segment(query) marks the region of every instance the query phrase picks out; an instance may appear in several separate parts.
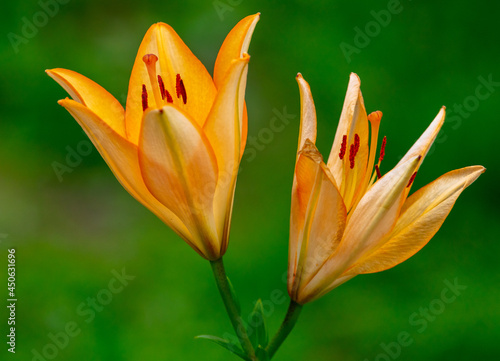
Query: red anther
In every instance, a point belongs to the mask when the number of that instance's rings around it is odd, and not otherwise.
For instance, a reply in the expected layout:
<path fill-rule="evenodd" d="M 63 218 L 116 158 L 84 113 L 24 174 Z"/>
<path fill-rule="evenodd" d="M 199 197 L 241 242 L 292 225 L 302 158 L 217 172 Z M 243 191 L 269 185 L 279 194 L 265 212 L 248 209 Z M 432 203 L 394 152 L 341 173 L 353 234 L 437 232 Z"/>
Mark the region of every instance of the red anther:
<path fill-rule="evenodd" d="M 379 179 L 382 177 L 381 174 L 380 170 L 378 165 L 375 165 L 375 169 L 378 180 Z"/>
<path fill-rule="evenodd" d="M 171 95 L 168 91 L 168 90 L 165 89 L 165 95 L 167 99 L 168 104 L 169 103 L 173 103 L 173 99 Z"/>
<path fill-rule="evenodd" d="M 177 74 L 176 77 L 176 94 L 178 99 L 181 95 L 182 96 L 183 102 L 185 105 L 187 102 L 187 96 L 184 84 L 182 79 L 181 78 L 180 74 Z"/>
<path fill-rule="evenodd" d="M 360 146 L 360 139 L 358 134 L 355 134 L 354 140 L 355 150 L 356 155 L 359 150 Z"/>
<path fill-rule="evenodd" d="M 148 107 L 148 96 L 146 88 L 146 87 L 143 83 L 142 88 L 142 106 L 144 112 Z"/>
<path fill-rule="evenodd" d="M 386 136 L 385 135 L 382 141 L 380 152 L 379 161 L 380 162 L 382 161 L 385 155 L 386 140 Z"/>
<path fill-rule="evenodd" d="M 352 145 L 351 143 L 350 150 L 349 158 L 350 164 L 350 169 L 353 169 L 355 164 L 356 149 L 356 145 L 353 143 Z"/>
<path fill-rule="evenodd" d="M 341 144 L 341 148 L 339 154 L 339 158 L 342 160 L 344 157 L 346 152 L 347 146 L 347 135 L 343 135 L 342 143 Z"/>
<path fill-rule="evenodd" d="M 417 172 L 414 172 L 411 177 L 408 183 L 407 187 L 410 187 L 414 180 L 416 176 Z"/>
<path fill-rule="evenodd" d="M 160 90 L 160 93 L 163 101 L 165 99 L 166 93 L 165 93 L 166 91 L 164 83 L 161 76 L 159 74 L 157 77 Z"/>

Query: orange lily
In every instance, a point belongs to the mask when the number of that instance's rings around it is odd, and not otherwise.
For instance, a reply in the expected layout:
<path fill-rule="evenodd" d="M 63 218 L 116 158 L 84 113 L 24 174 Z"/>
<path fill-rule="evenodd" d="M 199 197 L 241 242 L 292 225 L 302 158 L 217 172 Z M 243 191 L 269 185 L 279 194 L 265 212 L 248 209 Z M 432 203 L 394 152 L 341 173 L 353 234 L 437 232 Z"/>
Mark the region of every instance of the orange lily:
<path fill-rule="evenodd" d="M 441 226 L 461 192 L 479 177 L 486 169 L 481 166 L 472 166 L 448 172 L 408 197 L 415 175 L 444 122 L 445 112 L 444 106 L 428 128 L 396 166 L 382 177 L 379 167 L 384 154 L 385 138 L 382 144 L 379 160 L 375 166 L 378 132 L 382 113 L 378 111 L 367 115 L 360 89 L 360 80 L 356 74 L 351 74 L 346 97 L 330 155 L 326 165 L 316 147 L 316 116 L 314 103 L 308 84 L 299 73 L 297 77 L 301 99 L 301 124 L 292 195 L 289 254 L 288 291 L 293 301 L 304 304 L 320 297 L 341 284 L 360 274 L 380 272 L 395 266 L 415 254 L 431 239 Z"/>
<path fill-rule="evenodd" d="M 260 14 L 255 14 L 240 21 L 227 36 L 217 56 L 213 78 L 170 26 L 163 23 L 152 24 L 141 43 L 131 74 L 126 109 L 107 91 L 91 80 L 73 71 L 59 68 L 46 71 L 74 98 L 59 101 L 84 129 L 118 180 L 128 192 L 169 226 L 203 257 L 209 260 L 218 260 L 225 252 L 227 247 L 234 191 L 239 164 L 245 146 L 247 134 L 247 115 L 244 98 L 249 57 L 247 53 L 252 34 Z"/>

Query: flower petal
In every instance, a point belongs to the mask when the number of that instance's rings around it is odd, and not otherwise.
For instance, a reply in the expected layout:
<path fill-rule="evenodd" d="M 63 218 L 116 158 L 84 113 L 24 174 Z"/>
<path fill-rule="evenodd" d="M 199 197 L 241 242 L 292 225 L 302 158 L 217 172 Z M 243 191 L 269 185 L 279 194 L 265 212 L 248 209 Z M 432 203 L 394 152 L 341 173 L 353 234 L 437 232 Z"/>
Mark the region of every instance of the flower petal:
<path fill-rule="evenodd" d="M 86 77 L 80 74 L 70 70 L 59 68 L 46 70 L 46 73 L 64 88 L 74 100 L 82 104 L 87 107 L 117 133 L 124 138 L 125 134 L 124 111 L 122 106 L 112 95 L 99 85 Z"/>
<path fill-rule="evenodd" d="M 472 166 L 449 172 L 422 188 L 409 197 L 402 208 L 400 216 L 391 234 L 386 237 L 386 243 L 372 254 L 361 260 L 351 269 L 347 273 L 351 275 L 379 272 L 393 267 L 411 257 L 427 244 L 439 229 L 451 210 L 461 192 L 478 178 L 486 169 L 481 166 Z"/>
<path fill-rule="evenodd" d="M 415 157 L 398 166 L 386 174 L 371 187 L 357 205 L 349 219 L 342 239 L 334 254 L 328 259 L 320 270 L 304 288 L 304 294 L 315 295 L 332 283 L 347 269 L 359 259 L 378 247 L 381 240 L 391 231 L 395 224 L 401 208 L 403 199 L 403 193 L 413 172 L 417 165 L 420 157 Z"/>
<path fill-rule="evenodd" d="M 215 63 L 214 72 L 214 81 L 215 85 L 218 89 L 226 82 L 225 78 L 230 70 L 233 60 L 238 59 L 248 52 L 248 50 L 253 32 L 256 25 L 260 18 L 260 13 L 245 17 L 229 32 L 220 49 Z M 246 145 L 248 130 L 248 120 L 246 104 L 244 104 L 243 114 L 241 122 L 240 133 L 240 158 L 242 157 Z"/>
<path fill-rule="evenodd" d="M 445 120 L 446 108 L 443 106 L 435 118 L 424 132 L 400 161 L 399 160 L 398 165 L 404 163 L 409 159 L 419 155 L 422 157 L 420 161 L 419 165 L 416 170 L 417 170 L 431 147 L 441 128 Z"/>
<path fill-rule="evenodd" d="M 316 112 L 314 102 L 310 88 L 309 84 L 306 82 L 300 73 L 298 73 L 296 79 L 298 83 L 300 92 L 301 106 L 301 118 L 299 136 L 299 140 L 297 152 L 299 152 L 303 147 L 308 138 L 314 145 L 316 143 L 317 131 L 317 123 Z"/>
<path fill-rule="evenodd" d="M 305 146 L 298 154 L 295 169 L 292 191 L 290 227 L 289 250 L 288 283 L 288 290 L 291 297 L 295 298 L 300 281 L 299 263 L 304 236 L 304 228 L 307 211 L 309 204 L 313 202 L 312 196 L 317 185 L 318 174 L 320 170 L 320 164 L 323 159 L 310 140 L 306 140 Z"/>
<path fill-rule="evenodd" d="M 177 34 L 168 24 L 158 23 L 151 26 L 147 32 L 141 44 L 135 61 L 130 80 L 126 112 L 126 125 L 127 135 L 130 140 L 137 144 L 139 137 L 143 115 L 142 102 L 142 84 L 146 86 L 148 94 L 154 94 L 149 78 L 146 66 L 142 57 L 147 54 L 154 54 L 160 59 L 156 64 L 157 74 L 161 76 L 166 88 L 172 96 L 175 104 L 189 114 L 201 127 L 209 112 L 216 94 L 216 89 L 210 76 L 203 64 L 197 59 Z M 183 103 L 182 99 L 175 96 L 177 73 L 182 77 L 187 95 L 187 103 Z"/>
<path fill-rule="evenodd" d="M 218 168 L 217 187 L 215 193 L 214 206 L 215 218 L 218 234 L 222 236 L 224 250 L 227 240 L 229 223 L 233 199 L 234 190 L 239 164 L 241 158 L 240 133 L 245 91 L 247 68 L 250 57 L 245 53 L 242 58 L 233 61 L 232 66 L 227 74 L 225 83 L 220 86 L 214 104 L 203 129 L 216 155 Z"/>
<path fill-rule="evenodd" d="M 130 194 L 158 217 L 178 234 L 194 249 L 199 253 L 202 254 L 199 248 L 191 241 L 192 237 L 190 233 L 180 219 L 153 197 L 144 184 L 139 167 L 137 146 L 120 135 L 88 108 L 77 102 L 69 99 L 59 100 L 59 104 L 66 108 L 82 127 L 98 150 L 118 180 L 122 185 Z"/>
<path fill-rule="evenodd" d="M 214 72 L 214 82 L 217 88 L 220 88 L 225 82 L 225 78 L 232 65 L 233 60 L 243 57 L 243 54 L 248 53 L 248 50 L 252 35 L 256 25 L 260 18 L 260 13 L 259 13 L 245 17 L 229 32 L 220 49 L 215 63 Z"/>
<path fill-rule="evenodd" d="M 303 284 L 307 284 L 325 262 L 335 251 L 342 237 L 345 226 L 347 212 L 341 196 L 329 170 L 323 162 L 319 153 L 311 142 L 307 140 L 305 148 L 300 154 L 296 172 L 297 175 L 294 190 L 292 194 L 292 212 L 298 212 L 292 215 L 291 222 L 291 238 L 289 242 L 297 245 L 289 247 L 296 249 L 296 266 L 294 272 L 289 274 L 289 289 L 293 299 L 297 298 Z M 289 254 L 290 261 L 293 261 L 294 254 Z M 293 285 L 290 284 L 291 279 L 293 279 Z"/>
<path fill-rule="evenodd" d="M 213 200 L 217 179 L 217 164 L 211 146 L 196 122 L 173 106 L 166 105 L 161 109 L 148 111 L 145 115 L 139 142 L 139 163 L 145 184 L 152 194 L 183 221 L 194 237 L 194 241 L 207 259 L 214 260 L 220 257 L 220 246 L 214 221 Z"/>
<path fill-rule="evenodd" d="M 348 87 L 338 127 L 327 164 L 341 190 L 348 210 L 352 207 L 358 188 L 362 187 L 366 172 L 369 153 L 369 129 L 367 116 L 362 95 L 360 89 L 360 79 L 355 73 L 351 73 Z M 356 154 L 353 168 L 350 167 L 349 160 L 349 154 L 350 148 L 354 143 L 354 139 L 357 134 L 360 140 L 359 148 Z M 340 151 L 344 135 L 347 135 L 347 151 L 342 161 L 339 157 L 339 151 Z"/>

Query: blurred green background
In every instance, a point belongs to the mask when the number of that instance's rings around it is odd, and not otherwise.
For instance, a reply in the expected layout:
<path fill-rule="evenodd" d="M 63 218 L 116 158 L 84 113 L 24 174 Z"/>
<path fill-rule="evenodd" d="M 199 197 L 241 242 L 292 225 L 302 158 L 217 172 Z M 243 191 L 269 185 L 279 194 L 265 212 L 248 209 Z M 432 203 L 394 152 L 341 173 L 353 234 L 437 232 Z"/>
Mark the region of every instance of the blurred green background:
<path fill-rule="evenodd" d="M 6 305 L 6 270 L 7 248 L 17 248 L 17 354 L 8 353 L 4 335 L 0 359 L 33 360 L 34 352 L 47 353 L 45 359 L 68 360 L 236 360 L 232 354 L 207 341 L 192 339 L 197 334 L 223 335 L 231 329 L 207 264 L 169 229 L 125 192 L 94 149 L 59 180 L 53 168 L 53 162 L 64 164 L 70 152 L 89 143 L 74 119 L 55 102 L 67 95 L 43 70 L 62 66 L 79 72 L 104 86 L 123 103 L 134 58 L 143 35 L 152 23 L 160 21 L 170 23 L 211 72 L 222 39 L 242 17 L 261 11 L 262 17 L 253 35 L 247 97 L 250 136 L 258 143 L 244 156 L 236 194 L 230 245 L 224 261 L 246 312 L 250 312 L 257 297 L 269 301 L 274 290 L 287 291 L 281 276 L 286 271 L 290 195 L 299 123 L 299 97 L 294 75 L 300 71 L 311 85 L 318 113 L 318 147 L 327 156 L 339 117 L 350 71 L 360 75 L 367 111 L 383 110 L 381 136 L 387 135 L 388 141 L 382 172 L 393 166 L 431 121 L 443 104 L 447 106 L 450 114 L 432 153 L 427 158 L 415 182 L 420 187 L 447 171 L 478 163 L 489 170 L 462 195 L 441 230 L 421 252 L 400 266 L 382 273 L 358 277 L 305 308 L 297 326 L 275 360 L 445 360 L 496 359 L 500 353 L 499 229 L 498 106 L 500 100 L 499 3 L 482 1 L 266 1 L 233 0 L 209 1 L 61 0 L 57 9 L 34 0 L 1 3 L 0 160 L 0 304 Z M 107 296 L 108 282 L 124 269 L 135 278 L 90 317 L 88 299 Z M 442 310 L 438 306 L 446 281 L 455 282 L 468 287 Z M 269 322 L 272 333 L 276 330 L 286 310 L 286 303 L 273 305 Z M 268 132 L 276 112 L 289 114 L 291 121 L 282 131 Z M 81 331 L 67 342 L 58 336 L 69 323 Z M 403 331 L 410 335 L 412 343 L 398 351 L 394 344 Z M 0 317 L 0 334 L 7 335 L 5 307 Z M 476 93 L 478 86 L 490 78 L 490 89 Z M 53 337 L 65 346 L 52 349 Z M 429 318 L 419 314 L 431 306 Z M 25 22 L 38 23 L 30 32 Z"/>

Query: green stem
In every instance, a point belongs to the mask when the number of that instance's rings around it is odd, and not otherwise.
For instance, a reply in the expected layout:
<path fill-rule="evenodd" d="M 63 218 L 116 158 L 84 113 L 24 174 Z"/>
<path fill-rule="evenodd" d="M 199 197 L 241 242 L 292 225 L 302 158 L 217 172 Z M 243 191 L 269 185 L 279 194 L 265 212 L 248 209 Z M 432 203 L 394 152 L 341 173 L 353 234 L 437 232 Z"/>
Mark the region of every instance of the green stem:
<path fill-rule="evenodd" d="M 249 338 L 244 324 L 241 318 L 237 301 L 234 299 L 228 279 L 225 270 L 222 258 L 215 261 L 210 261 L 212 269 L 217 285 L 225 306 L 226 310 L 237 336 L 244 351 L 252 361 L 256 360 L 255 352 Z"/>
<path fill-rule="evenodd" d="M 287 313 L 283 322 L 278 331 L 266 348 L 268 354 L 270 359 L 272 358 L 278 349 L 290 333 L 295 325 L 302 309 L 302 305 L 299 304 L 292 300 L 291 301 Z"/>

